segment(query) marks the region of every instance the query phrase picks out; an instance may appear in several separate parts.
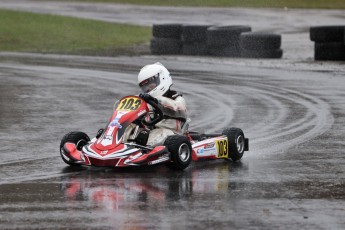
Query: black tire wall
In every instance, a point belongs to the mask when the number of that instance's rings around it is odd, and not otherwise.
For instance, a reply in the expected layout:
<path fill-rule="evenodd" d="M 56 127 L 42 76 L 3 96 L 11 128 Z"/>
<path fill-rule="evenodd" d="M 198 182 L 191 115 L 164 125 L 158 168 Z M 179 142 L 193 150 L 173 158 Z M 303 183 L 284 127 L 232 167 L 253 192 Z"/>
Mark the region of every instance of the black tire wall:
<path fill-rule="evenodd" d="M 224 57 L 266 58 L 281 58 L 283 53 L 281 46 L 281 35 L 257 33 L 251 33 L 251 27 L 242 25 L 221 26 L 203 25 L 162 24 L 154 24 L 152 30 L 153 37 L 150 44 L 151 53 L 157 55 L 193 55 L 204 56 L 206 55 Z"/>
<path fill-rule="evenodd" d="M 152 30 L 153 37 L 150 44 L 151 53 L 156 55 L 160 55 L 181 54 L 182 52 L 182 44 L 181 40 L 182 26 L 181 24 L 157 24 L 153 25 Z"/>
<path fill-rule="evenodd" d="M 240 37 L 241 52 L 241 56 L 245 58 L 281 58 L 283 54 L 281 47 L 281 35 L 276 34 L 262 33 L 242 33 Z"/>
<path fill-rule="evenodd" d="M 310 40 L 315 42 L 314 51 L 314 59 L 324 61 L 345 61 L 345 25 L 332 25 L 328 26 L 318 26 L 310 27 Z"/>
<path fill-rule="evenodd" d="M 182 46 L 182 54 L 187 55 L 206 55 L 207 53 L 207 29 L 211 26 L 207 25 L 185 25 L 183 26 L 182 27 L 182 33 L 181 37 L 183 45 Z"/>
<path fill-rule="evenodd" d="M 251 31 L 251 28 L 248 26 L 223 26 L 215 27 L 217 26 L 208 28 L 207 33 L 207 42 L 208 54 L 214 56 L 241 57 L 240 38 L 241 33 Z"/>

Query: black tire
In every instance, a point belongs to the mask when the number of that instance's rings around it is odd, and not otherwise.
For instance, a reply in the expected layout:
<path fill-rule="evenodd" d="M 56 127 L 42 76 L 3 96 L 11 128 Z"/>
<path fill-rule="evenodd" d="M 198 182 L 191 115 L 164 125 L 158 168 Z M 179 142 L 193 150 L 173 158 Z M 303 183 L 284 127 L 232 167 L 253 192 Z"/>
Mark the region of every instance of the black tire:
<path fill-rule="evenodd" d="M 168 167 L 174 169 L 179 170 L 183 170 L 189 166 L 192 160 L 192 149 L 191 144 L 188 138 L 184 136 L 178 135 L 172 135 L 167 138 L 164 143 L 170 153 L 171 162 L 168 163 Z"/>
<path fill-rule="evenodd" d="M 152 28 L 152 31 L 153 37 L 161 38 L 165 38 L 180 39 L 182 31 L 182 25 L 180 24 L 154 24 Z"/>
<path fill-rule="evenodd" d="M 207 38 L 207 33 L 206 35 L 207 29 L 211 26 L 207 25 L 183 25 L 182 28 L 182 41 L 185 43 L 204 42 L 206 42 Z"/>
<path fill-rule="evenodd" d="M 68 160 L 63 157 L 63 153 L 62 153 L 65 143 L 70 142 L 75 144 L 78 150 L 81 150 L 83 146 L 89 142 L 90 140 L 90 139 L 88 135 L 82 132 L 76 131 L 72 131 L 74 132 L 67 133 L 62 139 L 60 143 L 60 155 L 64 162 L 69 165 L 74 166 L 81 165 L 77 163 L 73 163 L 73 162 Z"/>
<path fill-rule="evenodd" d="M 208 46 L 212 47 L 216 47 L 227 46 L 231 44 L 238 44 L 239 42 L 239 37 L 241 33 L 251 31 L 251 27 L 247 26 L 212 26 L 214 27 L 209 27 L 207 30 L 207 42 Z"/>
<path fill-rule="evenodd" d="M 229 129 L 224 129 L 222 133 L 222 134 L 227 136 L 228 140 L 229 147 L 228 150 L 228 154 L 229 158 L 233 161 L 237 161 L 241 159 L 244 153 L 245 149 L 245 138 L 244 134 L 242 130 L 238 128 L 231 128 Z"/>
<path fill-rule="evenodd" d="M 345 25 L 339 25 L 335 26 L 319 26 L 311 27 L 310 30 L 310 37 L 311 41 L 324 43 L 325 42 L 343 42 L 344 44 L 344 37 Z"/>
<path fill-rule="evenodd" d="M 315 45 L 314 56 L 315 60 L 336 61 L 345 61 L 345 44 L 342 42 L 332 42 L 330 43 L 315 43 Z"/>
<path fill-rule="evenodd" d="M 197 42 L 195 43 L 184 43 L 182 47 L 182 54 L 185 55 L 206 55 L 207 53 L 207 46 L 205 42 Z"/>
<path fill-rule="evenodd" d="M 242 49 L 241 52 L 241 56 L 244 58 L 265 58 L 269 59 L 270 58 L 275 59 L 282 58 L 283 54 L 283 50 L 282 49 L 272 50 L 250 50 Z"/>
<path fill-rule="evenodd" d="M 151 53 L 154 54 L 160 55 L 167 54 L 181 54 L 182 50 L 182 43 L 181 41 L 177 39 L 165 38 L 155 38 L 151 39 L 151 45 L 150 43 Z"/>
<path fill-rule="evenodd" d="M 208 46 L 207 49 L 207 53 L 212 56 L 230 57 L 241 57 L 241 50 L 238 43 L 238 45 L 231 46 L 231 45 L 225 47 L 221 46 Z"/>
<path fill-rule="evenodd" d="M 242 49 L 251 50 L 275 50 L 280 49 L 281 45 L 281 35 L 276 34 L 256 33 L 242 33 L 240 36 L 240 45 Z"/>

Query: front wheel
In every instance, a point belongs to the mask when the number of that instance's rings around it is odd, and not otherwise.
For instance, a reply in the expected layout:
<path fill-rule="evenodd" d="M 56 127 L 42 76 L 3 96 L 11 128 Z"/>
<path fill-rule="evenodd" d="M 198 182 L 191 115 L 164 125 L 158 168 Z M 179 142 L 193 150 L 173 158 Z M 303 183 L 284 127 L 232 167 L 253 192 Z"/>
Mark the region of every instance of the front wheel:
<path fill-rule="evenodd" d="M 244 134 L 242 130 L 238 128 L 229 128 L 231 129 L 227 129 L 223 130 L 222 134 L 227 136 L 229 145 L 229 151 L 228 155 L 231 160 L 236 161 L 241 159 L 244 153 L 245 149 L 245 138 Z"/>
<path fill-rule="evenodd" d="M 191 156 L 192 150 L 191 143 L 187 137 L 179 135 L 172 135 L 174 136 L 170 136 L 165 140 L 164 144 L 168 149 L 170 153 L 171 162 L 169 164 L 168 162 L 168 167 L 174 169 L 179 170 L 183 170 L 189 166 L 192 160 L 192 154 Z"/>
<path fill-rule="evenodd" d="M 72 131 L 74 132 L 67 133 L 62 139 L 60 143 L 60 154 L 64 162 L 69 165 L 74 166 L 81 165 L 77 163 L 76 163 L 64 154 L 64 152 L 63 148 L 65 144 L 65 143 L 69 142 L 70 143 L 74 143 L 76 146 L 77 150 L 81 150 L 83 146 L 87 144 L 90 140 L 89 136 L 86 134 L 82 132 L 76 131 Z"/>

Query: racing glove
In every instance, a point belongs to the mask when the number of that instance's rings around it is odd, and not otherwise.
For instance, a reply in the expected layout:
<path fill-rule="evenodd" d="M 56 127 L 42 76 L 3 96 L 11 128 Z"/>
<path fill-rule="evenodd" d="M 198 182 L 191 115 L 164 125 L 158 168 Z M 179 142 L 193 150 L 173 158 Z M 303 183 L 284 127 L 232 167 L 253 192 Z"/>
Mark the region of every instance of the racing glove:
<path fill-rule="evenodd" d="M 139 96 L 141 98 L 145 101 L 152 101 L 157 104 L 159 103 L 157 99 L 146 93 L 140 93 Z"/>

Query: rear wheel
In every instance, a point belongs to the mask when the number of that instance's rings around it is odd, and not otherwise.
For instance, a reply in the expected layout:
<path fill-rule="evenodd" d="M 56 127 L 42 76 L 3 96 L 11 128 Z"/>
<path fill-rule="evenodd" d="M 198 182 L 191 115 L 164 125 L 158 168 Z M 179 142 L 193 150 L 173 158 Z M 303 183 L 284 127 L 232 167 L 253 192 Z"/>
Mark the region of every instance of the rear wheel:
<path fill-rule="evenodd" d="M 86 134 L 82 132 L 76 131 L 72 131 L 74 132 L 67 133 L 62 139 L 60 143 L 60 155 L 65 163 L 72 166 L 81 165 L 77 163 L 75 163 L 66 156 L 64 154 L 63 148 L 65 144 L 65 143 L 69 142 L 70 143 L 74 143 L 76 146 L 77 150 L 81 150 L 83 146 L 87 144 L 90 140 L 89 136 Z"/>
<path fill-rule="evenodd" d="M 245 138 L 244 134 L 242 130 L 238 128 L 229 128 L 231 129 L 227 129 L 223 130 L 222 134 L 227 136 L 228 140 L 229 148 L 228 152 L 229 151 L 228 155 L 231 160 L 236 161 L 241 159 L 244 153 L 245 149 Z"/>
<path fill-rule="evenodd" d="M 164 145 L 168 148 L 168 150 L 170 153 L 170 157 L 172 161 L 168 163 L 168 167 L 174 169 L 179 170 L 183 170 L 189 166 L 192 160 L 191 152 L 192 152 L 191 144 L 187 137 L 179 135 L 172 135 L 174 136 L 169 136 L 165 141 Z"/>

